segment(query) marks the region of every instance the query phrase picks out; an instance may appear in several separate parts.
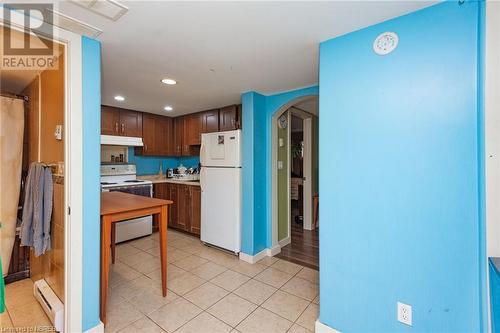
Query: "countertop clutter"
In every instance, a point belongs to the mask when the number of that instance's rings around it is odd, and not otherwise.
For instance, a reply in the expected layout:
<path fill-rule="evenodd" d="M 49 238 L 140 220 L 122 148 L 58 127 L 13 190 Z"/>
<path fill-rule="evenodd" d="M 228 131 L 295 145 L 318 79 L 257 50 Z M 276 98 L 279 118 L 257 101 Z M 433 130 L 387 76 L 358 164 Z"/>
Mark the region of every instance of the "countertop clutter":
<path fill-rule="evenodd" d="M 166 183 L 196 186 L 200 186 L 200 181 L 178 180 L 170 178 L 166 178 L 166 176 L 152 175 L 144 175 L 142 176 L 137 176 L 137 180 L 142 180 L 151 181 L 153 184 Z"/>

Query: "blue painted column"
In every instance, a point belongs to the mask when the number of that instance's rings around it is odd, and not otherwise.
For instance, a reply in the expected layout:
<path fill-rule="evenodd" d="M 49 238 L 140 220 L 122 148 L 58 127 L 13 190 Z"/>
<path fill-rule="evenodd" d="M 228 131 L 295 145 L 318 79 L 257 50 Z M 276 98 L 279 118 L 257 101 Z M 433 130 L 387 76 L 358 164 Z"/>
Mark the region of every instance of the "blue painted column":
<path fill-rule="evenodd" d="M 100 256 L 100 120 L 101 114 L 100 110 L 101 98 L 101 50 L 99 42 L 82 36 L 82 68 L 83 132 L 83 277 L 83 331 L 87 330 L 99 324 Z"/>

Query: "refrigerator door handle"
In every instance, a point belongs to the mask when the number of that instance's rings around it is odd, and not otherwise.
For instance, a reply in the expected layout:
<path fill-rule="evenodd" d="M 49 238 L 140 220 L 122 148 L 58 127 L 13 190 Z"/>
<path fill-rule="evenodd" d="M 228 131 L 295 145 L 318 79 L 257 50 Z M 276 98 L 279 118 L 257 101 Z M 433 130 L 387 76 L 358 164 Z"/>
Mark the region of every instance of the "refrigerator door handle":
<path fill-rule="evenodd" d="M 204 177 L 205 179 L 204 173 L 205 175 L 205 169 L 203 166 L 200 170 L 200 189 L 202 193 L 203 191 L 203 187 L 204 189 L 203 183 Z"/>
<path fill-rule="evenodd" d="M 205 165 L 205 146 L 206 145 L 202 144 L 200 150 L 200 162 L 202 166 Z M 201 179 L 201 174 L 200 177 Z"/>

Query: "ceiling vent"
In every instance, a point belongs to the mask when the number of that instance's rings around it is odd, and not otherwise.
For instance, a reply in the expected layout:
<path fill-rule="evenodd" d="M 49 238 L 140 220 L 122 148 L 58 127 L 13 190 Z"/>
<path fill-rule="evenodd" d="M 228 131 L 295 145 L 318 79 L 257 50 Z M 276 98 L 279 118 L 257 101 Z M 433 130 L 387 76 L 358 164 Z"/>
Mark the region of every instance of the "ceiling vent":
<path fill-rule="evenodd" d="M 116 21 L 124 15 L 129 9 L 125 6 L 113 0 L 70 0 L 70 1 L 95 13 L 114 21 Z"/>
<path fill-rule="evenodd" d="M 53 22 L 47 22 L 53 25 L 61 28 L 75 33 L 79 35 L 82 35 L 94 38 L 98 37 L 103 31 L 95 27 L 83 22 L 53 10 L 47 9 L 53 13 Z"/>
<path fill-rule="evenodd" d="M 42 13 L 33 12 L 31 18 L 33 20 L 39 21 L 44 20 L 49 24 L 74 33 L 94 38 L 100 35 L 103 31 L 95 27 L 71 17 L 63 14 L 48 7 L 41 9 L 42 12 L 51 12 L 53 15 L 45 15 Z M 24 14 L 12 9 L 10 19 L 8 22 L 3 15 L 4 11 L 0 11 L 0 22 L 5 22 L 22 29 L 24 24 Z M 47 34 L 48 37 L 53 37 L 53 35 Z"/>

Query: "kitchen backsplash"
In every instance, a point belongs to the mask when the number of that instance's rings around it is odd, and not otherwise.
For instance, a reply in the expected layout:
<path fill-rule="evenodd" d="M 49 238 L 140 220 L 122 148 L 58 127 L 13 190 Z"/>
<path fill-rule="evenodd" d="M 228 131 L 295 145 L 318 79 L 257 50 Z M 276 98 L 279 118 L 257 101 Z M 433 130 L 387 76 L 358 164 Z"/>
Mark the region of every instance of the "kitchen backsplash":
<path fill-rule="evenodd" d="M 136 156 L 133 148 L 128 148 L 128 159 L 129 163 L 135 164 L 137 168 L 137 175 L 144 175 L 157 174 L 159 170 L 160 162 L 162 162 L 163 166 L 163 172 L 165 175 L 168 168 L 174 168 L 178 166 L 182 163 L 186 168 L 193 167 L 197 167 L 199 163 L 199 157 L 162 157 L 140 156 Z"/>

